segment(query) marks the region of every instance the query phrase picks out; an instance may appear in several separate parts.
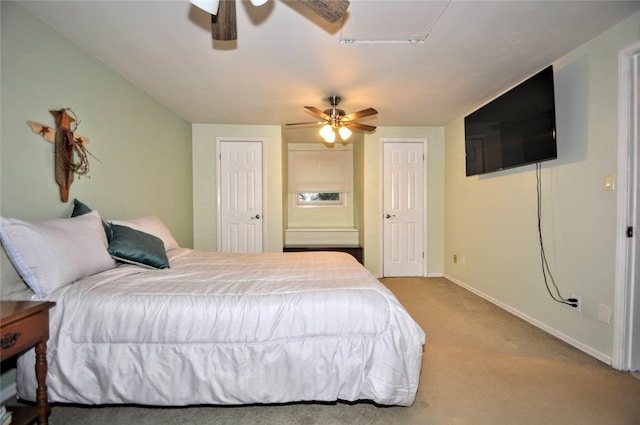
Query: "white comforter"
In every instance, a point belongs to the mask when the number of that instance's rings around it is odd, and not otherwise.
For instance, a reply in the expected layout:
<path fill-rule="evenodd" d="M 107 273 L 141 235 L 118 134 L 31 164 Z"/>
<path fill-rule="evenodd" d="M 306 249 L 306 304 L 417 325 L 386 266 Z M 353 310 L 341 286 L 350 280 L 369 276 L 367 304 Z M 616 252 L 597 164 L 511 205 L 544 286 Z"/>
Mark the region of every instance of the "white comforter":
<path fill-rule="evenodd" d="M 347 254 L 334 252 L 296 253 L 230 254 L 180 249 L 172 251 L 170 270 L 148 270 L 130 264 L 76 282 L 57 291 L 51 299 L 58 303 L 50 312 L 49 369 L 47 380 L 50 401 L 89 404 L 127 403 L 158 405 L 280 403 L 295 401 L 371 400 L 381 404 L 412 405 L 418 386 L 425 335 L 390 291 Z M 20 358 L 18 364 L 18 394 L 21 399 L 34 400 L 36 388 L 33 350 Z"/>

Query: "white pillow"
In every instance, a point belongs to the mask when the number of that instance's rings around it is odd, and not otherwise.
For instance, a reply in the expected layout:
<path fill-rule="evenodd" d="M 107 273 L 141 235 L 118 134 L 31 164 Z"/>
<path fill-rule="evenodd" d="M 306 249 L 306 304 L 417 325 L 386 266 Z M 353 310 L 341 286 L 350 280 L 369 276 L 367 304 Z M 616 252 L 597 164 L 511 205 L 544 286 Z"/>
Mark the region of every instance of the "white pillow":
<path fill-rule="evenodd" d="M 139 218 L 126 220 L 112 220 L 111 223 L 122 226 L 126 226 L 139 231 L 153 235 L 161 239 L 164 243 L 165 251 L 169 251 L 173 249 L 178 248 L 178 244 L 168 228 L 166 226 L 161 220 L 160 218 L 154 215 L 147 215 Z"/>
<path fill-rule="evenodd" d="M 77 280 L 108 269 L 115 268 L 116 264 L 107 251 L 107 242 L 100 216 L 95 210 L 91 212 L 77 217 L 35 222 L 0 217 L 0 237 L 9 258 L 22 278 L 40 299 L 45 298 L 54 291 Z"/>
<path fill-rule="evenodd" d="M 31 300 L 34 295 L 34 293 L 26 284 L 15 269 L 15 268 L 9 259 L 3 246 L 0 243 L 0 300 L 20 300 L 24 301 Z"/>

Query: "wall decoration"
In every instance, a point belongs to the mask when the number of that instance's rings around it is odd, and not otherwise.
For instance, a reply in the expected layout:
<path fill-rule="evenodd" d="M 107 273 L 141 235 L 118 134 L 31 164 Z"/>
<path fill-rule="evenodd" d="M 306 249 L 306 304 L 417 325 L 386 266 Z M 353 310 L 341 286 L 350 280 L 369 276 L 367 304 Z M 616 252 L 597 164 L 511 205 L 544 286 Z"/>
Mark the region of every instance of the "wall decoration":
<path fill-rule="evenodd" d="M 77 117 L 71 109 L 66 108 L 59 110 L 53 110 L 49 111 L 55 116 L 55 128 L 33 121 L 27 121 L 27 123 L 35 133 L 39 134 L 47 141 L 54 144 L 55 160 L 55 180 L 59 187 L 62 202 L 67 202 L 69 198 L 69 188 L 74 179 L 74 174 L 81 176 L 88 176 L 89 168 L 88 155 L 92 156 L 85 146 L 89 143 L 89 139 L 83 136 L 76 134 L 76 130 L 79 124 Z"/>

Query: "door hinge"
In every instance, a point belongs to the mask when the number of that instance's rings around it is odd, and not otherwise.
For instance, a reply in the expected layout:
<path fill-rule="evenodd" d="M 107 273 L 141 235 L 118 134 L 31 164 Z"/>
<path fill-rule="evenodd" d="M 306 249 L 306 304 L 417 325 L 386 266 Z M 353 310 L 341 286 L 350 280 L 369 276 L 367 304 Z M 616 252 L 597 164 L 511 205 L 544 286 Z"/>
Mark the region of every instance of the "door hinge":
<path fill-rule="evenodd" d="M 633 226 L 629 226 L 628 228 L 627 226 L 626 234 L 628 238 L 630 238 L 634 236 L 634 230 Z"/>

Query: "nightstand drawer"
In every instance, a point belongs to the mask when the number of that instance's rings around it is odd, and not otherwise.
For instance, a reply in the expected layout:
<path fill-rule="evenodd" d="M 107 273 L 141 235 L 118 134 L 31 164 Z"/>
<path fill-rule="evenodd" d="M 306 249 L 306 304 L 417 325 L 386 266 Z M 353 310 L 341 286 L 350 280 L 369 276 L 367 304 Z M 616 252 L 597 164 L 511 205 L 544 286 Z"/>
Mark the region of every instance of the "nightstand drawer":
<path fill-rule="evenodd" d="M 41 311 L 14 322 L 6 324 L 0 329 L 0 339 L 2 350 L 2 358 L 3 360 L 28 349 L 40 342 L 48 340 L 48 312 Z"/>
<path fill-rule="evenodd" d="M 12 410 L 13 418 L 12 424 L 21 425 L 31 424 L 36 418 L 39 425 L 47 425 L 50 408 L 48 400 L 46 381 L 47 370 L 46 345 L 49 334 L 49 310 L 55 306 L 54 302 L 40 301 L 0 301 L 0 359 L 4 361 L 35 346 L 36 361 L 34 365 L 37 383 L 36 406 L 20 406 Z"/>

